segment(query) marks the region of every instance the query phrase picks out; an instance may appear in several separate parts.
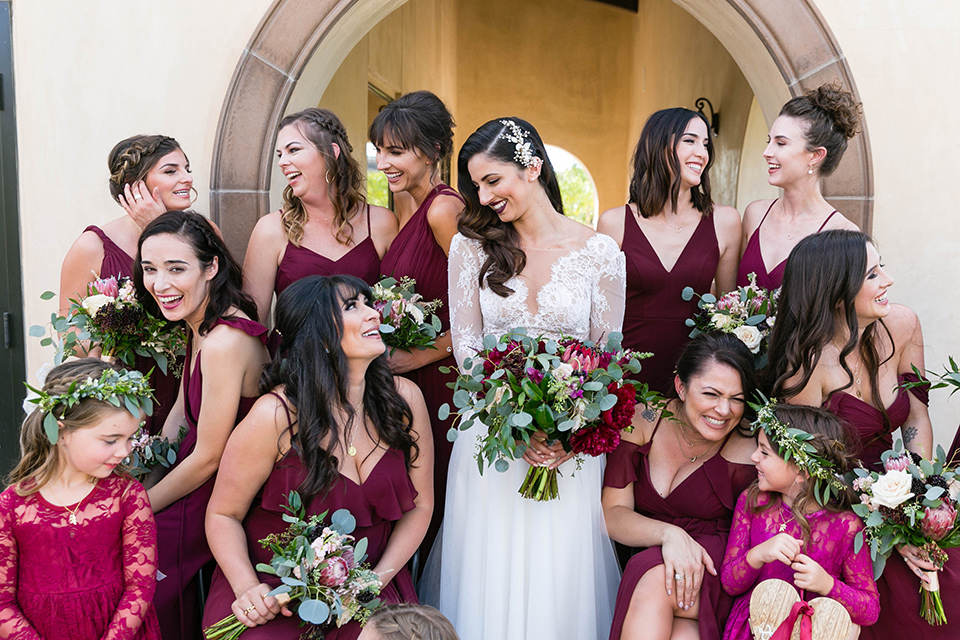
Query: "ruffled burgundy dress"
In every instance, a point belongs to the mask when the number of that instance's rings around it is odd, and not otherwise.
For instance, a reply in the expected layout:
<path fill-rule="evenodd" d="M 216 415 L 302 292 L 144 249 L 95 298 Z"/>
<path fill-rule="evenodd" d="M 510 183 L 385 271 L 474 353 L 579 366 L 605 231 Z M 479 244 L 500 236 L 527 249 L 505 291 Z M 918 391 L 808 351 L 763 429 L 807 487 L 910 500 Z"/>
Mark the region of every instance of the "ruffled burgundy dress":
<path fill-rule="evenodd" d="M 39 492 L 21 498 L 11 486 L 0 495 L 0 637 L 24 640 L 97 640 L 103 638 L 122 640 L 159 640 L 160 632 L 151 602 L 156 582 L 156 531 L 147 493 L 139 483 L 126 476 L 112 475 L 101 479 L 87 496 L 69 509 L 48 503 Z M 70 524 L 67 517 L 76 510 L 77 524 Z"/>
<path fill-rule="evenodd" d="M 357 541 L 364 537 L 368 540 L 367 561 L 373 568 L 384 553 L 395 523 L 407 512 L 413 509 L 417 493 L 407 472 L 403 452 L 388 448 L 363 483 L 359 485 L 342 475 L 326 496 L 314 498 L 306 512 L 311 515 L 346 509 L 356 518 L 357 526 L 352 534 Z M 269 535 L 282 532 L 290 526 L 282 518 L 288 494 L 298 489 L 306 475 L 301 460 L 292 448 L 275 466 L 243 522 L 252 564 L 269 563 L 273 554 L 258 542 Z M 213 625 L 232 613 L 231 608 L 236 596 L 219 567 L 214 575 L 203 618 L 204 628 Z M 244 630 L 243 640 L 295 640 L 304 630 L 296 613 L 291 617 L 279 616 L 265 625 Z M 381 592 L 380 597 L 385 603 L 417 602 L 410 573 L 404 567 Z M 325 629 L 325 640 L 356 640 L 361 630 L 359 623 L 352 621 L 340 628 Z M 260 581 L 273 587 L 279 586 L 281 580 L 275 576 L 258 573 Z"/>
<path fill-rule="evenodd" d="M 604 478 L 604 486 L 623 488 L 633 482 L 635 510 L 645 516 L 681 527 L 709 553 L 715 565 L 719 568 L 725 552 L 734 511 L 739 496 L 756 478 L 756 468 L 751 464 L 732 463 L 716 453 L 685 479 L 668 496 L 659 496 L 650 479 L 647 456 L 659 426 L 659 420 L 649 442 L 640 446 L 624 440 L 608 458 Z M 617 596 L 610 640 L 619 640 L 631 599 L 638 583 L 646 572 L 663 562 L 661 547 L 651 547 L 639 551 L 627 562 Z M 719 577 L 705 573 L 701 587 L 698 622 L 700 639 L 719 639 L 734 600 L 722 589 Z"/>
<path fill-rule="evenodd" d="M 158 582 L 154 601 L 161 624 L 163 640 L 201 638 L 199 588 L 198 574 L 201 568 L 214 559 L 207 543 L 204 525 L 205 512 L 215 481 L 215 475 L 201 486 L 156 514 L 159 546 L 159 571 L 166 576 Z M 188 430 L 182 441 L 174 468 L 191 454 L 197 442 L 197 426 L 201 410 L 202 392 L 201 351 L 197 352 L 196 364 L 190 360 L 191 346 L 188 340 L 187 351 L 188 356 L 184 370 L 185 411 Z M 223 324 L 238 329 L 251 336 L 264 340 L 268 330 L 257 322 L 243 318 L 220 318 L 215 325 Z M 251 409 L 257 397 L 240 397 L 235 423 L 239 423 Z"/>
<path fill-rule="evenodd" d="M 672 270 L 667 271 L 656 252 L 640 228 L 630 206 L 626 204 L 622 248 L 625 255 L 627 284 L 623 328 L 623 346 L 640 352 L 653 352 L 653 357 L 641 361 L 641 372 L 636 378 L 648 384 L 651 389 L 664 394 L 673 388 L 673 374 L 677 359 L 688 341 L 691 330 L 685 322 L 699 311 L 696 298 L 686 302 L 682 298 L 682 290 L 689 285 L 698 293 L 709 292 L 719 264 L 720 250 L 712 216 L 703 216 Z"/>
<path fill-rule="evenodd" d="M 163 374 L 152 358 L 136 356 L 135 369 L 145 374 L 153 369 L 150 381 L 156 399 L 153 414 L 146 419 L 146 428 L 152 435 L 161 431 L 167 415 L 175 402 L 179 391 L 180 380 L 171 372 L 183 365 L 183 358 L 178 358 L 175 363 L 169 363 L 168 374 Z M 134 260 L 98 227 L 91 225 L 84 229 L 84 232 L 91 231 L 99 237 L 103 245 L 104 254 L 99 273 L 100 278 L 106 278 L 111 276 L 132 278 Z"/>
<path fill-rule="evenodd" d="M 930 640 L 955 640 L 960 637 L 960 566 L 960 548 L 947 549 L 949 559 L 939 576 L 944 608 L 948 624 L 941 626 L 930 626 L 920 615 L 920 580 L 906 565 L 899 553 L 892 553 L 877 584 L 880 597 L 880 615 L 877 624 L 862 629 L 860 640 L 885 640 L 895 638 L 904 638 Z M 893 432 L 904 424 L 909 416 L 909 394 L 901 388 L 892 404 L 887 409 L 888 424 L 884 422 L 883 415 L 878 409 L 848 393 L 838 392 L 829 397 L 824 406 L 841 418 L 858 434 L 863 444 L 859 457 L 865 465 L 882 469 L 880 454 L 892 447 Z M 914 388 L 909 392 L 926 404 L 928 400 L 926 389 Z M 898 382 L 919 380 L 913 373 L 899 376 Z"/>
<path fill-rule="evenodd" d="M 439 184 L 430 193 L 414 214 L 402 228 L 384 257 L 380 267 L 380 275 L 398 278 L 408 276 L 416 281 L 416 291 L 427 301 L 440 299 L 443 303 L 435 313 L 441 322 L 441 331 L 450 331 L 448 295 L 448 265 L 447 256 L 436 240 L 427 218 L 427 210 L 439 195 L 452 195 L 462 200 L 457 192 L 445 184 Z M 452 374 L 442 374 L 439 369 L 443 366 L 456 370 L 456 362 L 451 354 L 443 359 L 402 375 L 416 383 L 423 393 L 432 427 L 434 447 L 434 479 L 435 507 L 431 525 L 421 546 L 428 552 L 442 519 L 447 473 L 452 445 L 446 435 L 452 424 L 452 417 L 441 421 L 438 417 L 439 407 L 445 403 L 452 403 L 453 390 L 445 385 L 456 377 Z"/>

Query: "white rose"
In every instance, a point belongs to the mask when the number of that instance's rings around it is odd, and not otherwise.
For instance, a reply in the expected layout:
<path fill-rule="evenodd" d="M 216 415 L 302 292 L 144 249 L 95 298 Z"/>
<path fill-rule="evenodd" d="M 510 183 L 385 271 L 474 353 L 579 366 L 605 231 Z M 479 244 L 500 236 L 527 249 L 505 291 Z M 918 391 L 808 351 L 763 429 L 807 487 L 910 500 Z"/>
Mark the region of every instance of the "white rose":
<path fill-rule="evenodd" d="M 956 501 L 960 493 L 960 482 L 958 482 L 956 478 L 952 478 L 952 479 L 948 481 L 948 488 L 950 499 Z"/>
<path fill-rule="evenodd" d="M 414 304 L 409 304 L 408 309 L 409 313 L 417 324 L 422 324 L 424 320 L 424 313 L 418 306 Z"/>
<path fill-rule="evenodd" d="M 762 335 L 756 327 L 748 325 L 741 325 L 733 330 L 733 334 L 745 344 L 752 353 L 757 354 L 759 350 L 762 339 Z"/>
<path fill-rule="evenodd" d="M 891 508 L 895 508 L 915 495 L 910 490 L 912 486 L 912 476 L 908 470 L 892 470 L 879 476 L 872 487 L 873 503 Z"/>
<path fill-rule="evenodd" d="M 716 313 L 711 316 L 710 321 L 717 329 L 722 330 L 730 325 L 734 322 L 732 317 L 725 314 Z"/>
<path fill-rule="evenodd" d="M 82 301 L 82 307 L 87 311 L 89 315 L 94 316 L 101 307 L 114 301 L 112 297 L 100 294 L 89 296 Z"/>
<path fill-rule="evenodd" d="M 553 371 L 553 375 L 557 378 L 561 380 L 566 380 L 571 376 L 574 369 L 572 365 L 565 362 L 558 365 Z"/>

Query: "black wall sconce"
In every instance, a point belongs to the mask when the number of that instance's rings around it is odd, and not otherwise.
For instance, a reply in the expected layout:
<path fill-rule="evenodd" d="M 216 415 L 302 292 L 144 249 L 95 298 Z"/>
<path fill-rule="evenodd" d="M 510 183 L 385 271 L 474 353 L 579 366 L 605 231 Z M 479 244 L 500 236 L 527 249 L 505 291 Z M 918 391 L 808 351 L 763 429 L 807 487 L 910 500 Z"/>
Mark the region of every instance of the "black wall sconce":
<path fill-rule="evenodd" d="M 699 113 L 706 118 L 715 137 L 719 135 L 719 121 L 720 117 L 719 112 L 715 111 L 711 102 L 706 97 L 701 97 L 695 100 L 695 105 Z M 704 111 L 705 104 L 709 108 L 710 114 L 708 118 Z"/>

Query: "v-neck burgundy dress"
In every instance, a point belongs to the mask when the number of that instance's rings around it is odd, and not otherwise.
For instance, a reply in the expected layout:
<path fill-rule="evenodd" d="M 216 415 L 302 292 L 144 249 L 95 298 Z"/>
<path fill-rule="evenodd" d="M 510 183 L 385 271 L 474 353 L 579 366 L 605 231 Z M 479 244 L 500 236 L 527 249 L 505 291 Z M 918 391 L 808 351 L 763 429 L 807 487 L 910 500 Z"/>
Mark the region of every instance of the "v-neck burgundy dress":
<path fill-rule="evenodd" d="M 960 637 L 960 566 L 960 548 L 947 549 L 949 559 L 939 577 L 944 608 L 948 623 L 942 626 L 931 626 L 918 614 L 920 607 L 920 580 L 906 565 L 899 553 L 892 553 L 877 584 L 880 597 L 880 617 L 875 625 L 862 628 L 860 640 L 885 640 L 897 638 L 932 640 L 955 640 Z M 909 393 L 901 388 L 895 399 L 887 409 L 887 423 L 879 410 L 851 394 L 839 392 L 830 396 L 824 406 L 841 418 L 858 434 L 863 444 L 859 457 L 866 466 L 882 469 L 880 454 L 892 447 L 893 432 L 904 424 L 909 416 Z M 926 390 L 915 388 L 909 392 L 926 404 L 928 399 Z M 913 373 L 899 376 L 898 382 L 919 380 Z"/>
<path fill-rule="evenodd" d="M 204 525 L 206 508 L 215 482 L 215 474 L 201 486 L 156 514 L 158 538 L 158 569 L 165 577 L 158 582 L 154 598 L 154 603 L 160 623 L 163 640 L 201 639 L 200 621 L 201 615 L 198 588 L 198 572 L 213 559 L 207 543 Z M 197 441 L 197 430 L 202 400 L 201 350 L 197 354 L 195 364 L 190 360 L 191 346 L 188 341 L 183 381 L 185 412 L 188 430 L 181 443 L 175 467 L 192 453 Z M 217 322 L 240 330 L 264 342 L 268 330 L 257 322 L 243 318 L 221 318 Z M 240 397 L 235 424 L 243 419 L 256 401 L 257 397 Z"/>
<path fill-rule="evenodd" d="M 648 442 L 640 446 L 624 440 L 608 458 L 604 478 L 604 486 L 623 488 L 633 482 L 635 510 L 642 515 L 675 525 L 683 529 L 709 553 L 716 567 L 721 567 L 738 497 L 757 476 L 754 465 L 734 463 L 724 459 L 719 451 L 706 461 L 666 496 L 661 496 L 654 488 L 650 478 L 648 457 L 652 443 L 660 425 L 659 420 Z M 639 581 L 647 571 L 663 563 L 661 547 L 650 547 L 639 551 L 627 563 L 618 592 L 610 636 L 610 640 L 619 640 L 631 599 Z M 701 639 L 721 638 L 723 628 L 734 601 L 722 588 L 718 577 L 705 572 L 701 586 L 698 625 Z"/>
<path fill-rule="evenodd" d="M 703 216 L 693 234 L 671 270 L 667 272 L 653 247 L 642 231 L 630 206 L 625 205 L 624 234 L 621 247 L 626 259 L 627 286 L 623 327 L 623 346 L 637 351 L 654 353 L 653 357 L 641 361 L 641 371 L 637 378 L 658 392 L 667 393 L 673 386 L 673 374 L 677 359 L 688 341 L 691 330 L 685 323 L 698 312 L 697 298 L 685 302 L 682 298 L 682 290 L 689 285 L 698 293 L 709 293 L 719 263 L 720 251 L 712 216 Z"/>

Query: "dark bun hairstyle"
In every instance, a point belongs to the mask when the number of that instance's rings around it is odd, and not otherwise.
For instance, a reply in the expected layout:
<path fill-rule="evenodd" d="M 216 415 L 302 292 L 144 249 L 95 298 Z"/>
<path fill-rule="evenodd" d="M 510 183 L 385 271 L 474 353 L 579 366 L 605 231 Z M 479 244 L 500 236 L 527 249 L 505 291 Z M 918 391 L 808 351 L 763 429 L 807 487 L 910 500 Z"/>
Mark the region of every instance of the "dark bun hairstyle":
<path fill-rule="evenodd" d="M 803 121 L 806 127 L 805 136 L 808 152 L 820 147 L 827 149 L 824 159 L 819 165 L 820 176 L 830 175 L 835 170 L 847 147 L 847 141 L 861 131 L 862 103 L 857 102 L 851 93 L 843 89 L 840 83 L 836 81 L 819 87 L 789 101 L 782 107 L 779 115 L 797 118 Z"/>

